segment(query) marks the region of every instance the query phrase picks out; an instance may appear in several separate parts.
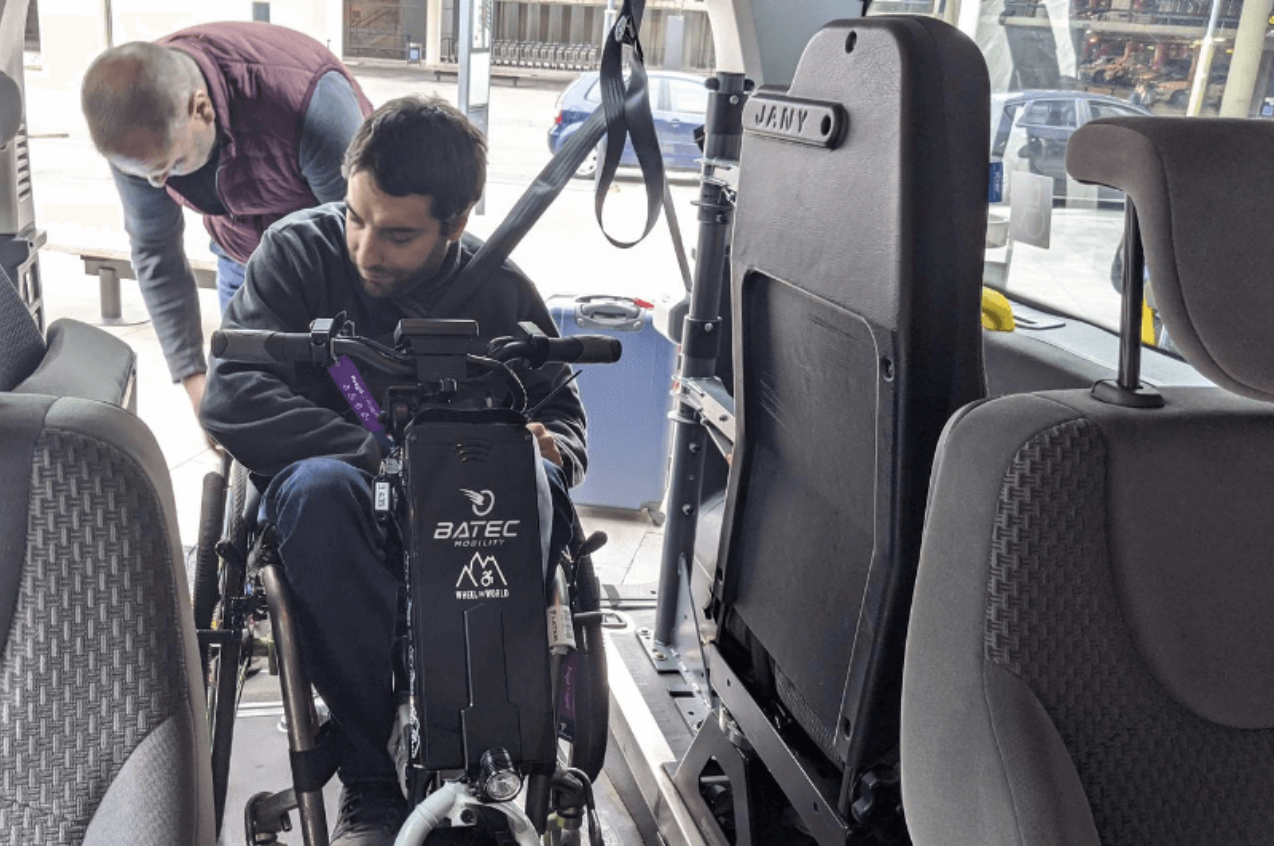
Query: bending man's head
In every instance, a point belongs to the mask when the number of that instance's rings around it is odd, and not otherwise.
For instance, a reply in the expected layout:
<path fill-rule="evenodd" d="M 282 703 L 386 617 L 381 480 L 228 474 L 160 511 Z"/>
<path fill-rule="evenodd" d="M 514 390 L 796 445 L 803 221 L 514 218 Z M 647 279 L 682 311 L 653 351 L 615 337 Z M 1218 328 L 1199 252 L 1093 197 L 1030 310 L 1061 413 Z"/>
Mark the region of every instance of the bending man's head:
<path fill-rule="evenodd" d="M 95 146 L 117 169 L 161 187 L 169 177 L 190 174 L 208 162 L 216 142 L 215 115 L 204 78 L 193 58 L 178 50 L 144 42 L 132 42 L 108 50 L 95 59 L 85 75 L 82 91 L 82 108 Z"/>
<path fill-rule="evenodd" d="M 432 277 L 444 261 L 449 245 L 461 237 L 470 211 L 481 197 L 486 177 L 486 140 L 461 112 L 441 99 L 410 96 L 390 101 L 375 111 L 357 131 L 346 154 L 343 170 L 348 182 L 346 224 L 347 248 L 358 270 L 364 290 L 373 297 L 400 297 Z"/>

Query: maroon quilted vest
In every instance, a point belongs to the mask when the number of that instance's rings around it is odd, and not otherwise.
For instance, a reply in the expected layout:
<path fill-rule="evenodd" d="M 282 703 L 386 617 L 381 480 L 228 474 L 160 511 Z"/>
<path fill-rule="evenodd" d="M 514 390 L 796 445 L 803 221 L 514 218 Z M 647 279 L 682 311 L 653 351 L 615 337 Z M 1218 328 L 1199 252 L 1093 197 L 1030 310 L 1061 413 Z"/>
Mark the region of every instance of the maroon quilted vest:
<path fill-rule="evenodd" d="M 228 22 L 191 27 L 160 39 L 157 43 L 178 49 L 195 59 L 206 81 L 221 141 L 216 191 L 228 215 L 210 215 L 168 186 L 169 193 L 178 202 L 203 214 L 208 234 L 234 259 L 245 264 L 265 230 L 274 222 L 292 212 L 319 204 L 300 171 L 299 146 L 302 123 L 315 87 L 322 75 L 335 70 L 348 79 L 366 117 L 373 107 L 342 63 L 315 39 L 284 27 L 264 23 Z"/>

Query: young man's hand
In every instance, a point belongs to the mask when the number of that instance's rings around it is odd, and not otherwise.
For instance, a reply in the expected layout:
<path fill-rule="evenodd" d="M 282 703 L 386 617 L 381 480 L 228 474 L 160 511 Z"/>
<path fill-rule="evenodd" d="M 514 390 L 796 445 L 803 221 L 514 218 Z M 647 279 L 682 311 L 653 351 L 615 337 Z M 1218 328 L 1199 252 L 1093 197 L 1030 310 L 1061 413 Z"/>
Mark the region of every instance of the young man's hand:
<path fill-rule="evenodd" d="M 558 448 L 554 437 L 543 424 L 536 422 L 527 423 L 528 428 L 536 438 L 542 456 L 560 467 L 563 466 L 563 460 Z"/>

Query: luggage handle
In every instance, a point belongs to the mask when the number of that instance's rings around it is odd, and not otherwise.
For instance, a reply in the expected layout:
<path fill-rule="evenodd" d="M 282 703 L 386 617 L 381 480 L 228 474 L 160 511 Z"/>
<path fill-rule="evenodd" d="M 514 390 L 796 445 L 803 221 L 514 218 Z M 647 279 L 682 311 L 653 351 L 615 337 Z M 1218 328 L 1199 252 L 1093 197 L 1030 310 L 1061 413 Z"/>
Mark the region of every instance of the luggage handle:
<path fill-rule="evenodd" d="M 644 321 L 644 310 L 630 299 L 603 296 L 580 297 L 576 309 L 576 322 L 582 328 L 605 328 L 621 331 L 640 331 Z"/>

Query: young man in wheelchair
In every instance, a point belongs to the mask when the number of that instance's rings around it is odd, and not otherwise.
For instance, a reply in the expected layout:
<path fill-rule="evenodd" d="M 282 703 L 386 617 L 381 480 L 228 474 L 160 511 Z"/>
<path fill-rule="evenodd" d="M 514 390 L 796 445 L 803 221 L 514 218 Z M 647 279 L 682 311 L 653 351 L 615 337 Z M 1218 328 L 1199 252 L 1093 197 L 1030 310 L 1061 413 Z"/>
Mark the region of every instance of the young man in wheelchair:
<path fill-rule="evenodd" d="M 271 479 L 263 497 L 264 517 L 277 528 L 281 556 L 295 602 L 305 667 L 344 737 L 339 773 L 344 788 L 332 846 L 374 846 L 391 843 L 407 811 L 387 747 L 393 725 L 392 656 L 400 582 L 397 564 L 386 561 L 386 531 L 374 517 L 371 482 L 386 448 L 382 437 L 363 427 L 332 375 L 318 368 L 246 364 L 215 360 L 211 368 L 200 417 L 209 434 L 254 474 Z M 544 303 L 529 280 L 509 262 L 478 281 L 461 280 L 471 291 L 453 290 L 459 273 L 481 242 L 463 234 L 468 215 L 484 189 L 486 166 L 486 141 L 461 113 L 441 100 L 406 97 L 377 109 L 355 135 L 346 157 L 347 201 L 298 212 L 269 228 L 247 267 L 245 284 L 226 309 L 223 328 L 303 332 L 314 319 L 345 313 L 361 335 L 390 344 L 399 319 L 417 317 L 475 319 L 484 337 L 517 334 L 519 321 L 534 321 L 546 334 L 557 335 Z M 579 397 L 565 366 L 550 366 L 524 375 L 530 408 L 546 399 L 530 424 L 547 467 L 554 501 L 553 549 L 560 550 L 570 538 L 571 512 L 565 488 L 583 478 L 585 420 Z M 365 370 L 368 389 L 377 398 L 394 379 Z"/>

